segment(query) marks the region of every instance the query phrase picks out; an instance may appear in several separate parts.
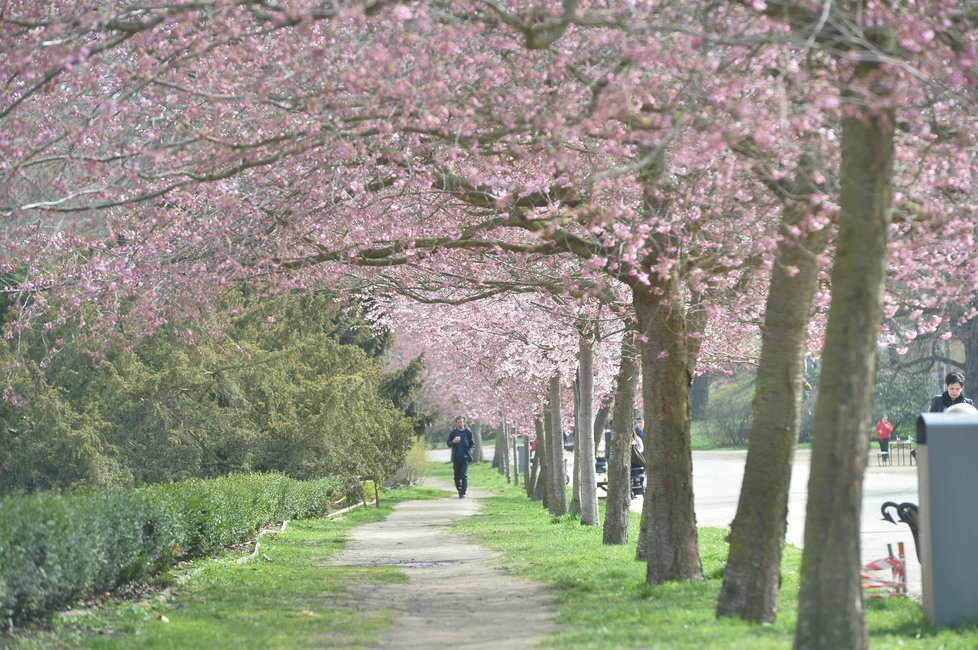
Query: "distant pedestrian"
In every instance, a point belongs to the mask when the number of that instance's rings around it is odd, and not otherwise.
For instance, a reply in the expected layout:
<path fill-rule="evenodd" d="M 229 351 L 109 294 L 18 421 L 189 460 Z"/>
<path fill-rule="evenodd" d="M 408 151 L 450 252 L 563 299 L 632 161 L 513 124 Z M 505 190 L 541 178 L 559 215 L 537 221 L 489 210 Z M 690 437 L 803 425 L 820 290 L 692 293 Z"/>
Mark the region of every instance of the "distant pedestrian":
<path fill-rule="evenodd" d="M 883 415 L 882 419 L 877 423 L 875 429 L 877 439 L 879 443 L 881 453 L 888 454 L 889 443 L 894 429 L 893 425 L 889 421 L 886 415 Z"/>
<path fill-rule="evenodd" d="M 643 417 L 639 416 L 635 421 L 634 431 L 636 435 L 644 441 L 644 421 Z"/>
<path fill-rule="evenodd" d="M 460 499 L 465 498 L 467 489 L 467 476 L 468 466 L 472 459 L 472 450 L 475 446 L 473 434 L 465 425 L 464 418 L 460 416 L 455 419 L 455 427 L 450 432 L 447 439 L 447 445 L 453 450 L 451 455 L 453 464 L 455 485 Z"/>
<path fill-rule="evenodd" d="M 932 399 L 929 411 L 933 413 L 936 412 L 943 412 L 953 405 L 962 403 L 966 404 L 973 405 L 973 401 L 963 395 L 964 374 L 959 372 L 955 371 L 947 374 L 945 378 L 945 391 L 941 394 L 935 395 Z"/>

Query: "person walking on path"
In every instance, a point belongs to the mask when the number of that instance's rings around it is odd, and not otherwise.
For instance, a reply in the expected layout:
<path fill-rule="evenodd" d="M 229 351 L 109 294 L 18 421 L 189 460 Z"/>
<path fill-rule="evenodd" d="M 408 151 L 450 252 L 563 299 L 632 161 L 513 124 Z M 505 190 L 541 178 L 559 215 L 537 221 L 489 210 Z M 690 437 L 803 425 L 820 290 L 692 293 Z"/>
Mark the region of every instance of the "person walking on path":
<path fill-rule="evenodd" d="M 447 445 L 453 450 L 451 455 L 454 469 L 454 482 L 460 498 L 465 498 L 467 487 L 467 476 L 468 466 L 472 459 L 471 452 L 475 445 L 473 434 L 465 425 L 463 417 L 459 416 L 455 420 L 455 427 L 448 434 Z"/>
<path fill-rule="evenodd" d="M 877 423 L 875 429 L 877 439 L 879 443 L 881 454 L 888 455 L 889 442 L 894 429 L 893 425 L 889 421 L 886 415 L 883 415 L 882 419 Z"/>
<path fill-rule="evenodd" d="M 936 395 L 931 399 L 930 412 L 943 412 L 953 405 L 962 403 L 972 405 L 973 403 L 971 399 L 964 397 L 963 392 L 964 375 L 956 370 L 947 374 L 945 378 L 945 390 L 942 394 Z"/>

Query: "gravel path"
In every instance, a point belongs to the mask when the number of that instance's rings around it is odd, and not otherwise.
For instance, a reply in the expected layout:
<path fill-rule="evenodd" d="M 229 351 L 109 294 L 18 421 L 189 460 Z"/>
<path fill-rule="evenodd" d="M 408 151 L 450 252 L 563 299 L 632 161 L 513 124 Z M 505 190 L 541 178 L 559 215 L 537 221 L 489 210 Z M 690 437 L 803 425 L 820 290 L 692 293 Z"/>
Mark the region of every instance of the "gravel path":
<path fill-rule="evenodd" d="M 448 526 L 455 521 L 479 512 L 479 498 L 490 494 L 470 487 L 466 499 L 451 498 L 400 503 L 385 521 L 359 527 L 352 530 L 347 548 L 332 560 L 336 565 L 398 565 L 410 579 L 406 584 L 356 587 L 352 594 L 363 607 L 380 609 L 393 607 L 400 612 L 391 629 L 381 635 L 376 648 L 475 648 L 510 649 L 535 647 L 546 635 L 559 630 L 549 605 L 552 599 L 541 584 L 512 576 L 490 565 L 488 560 L 497 554 L 473 543 L 466 537 L 449 531 Z M 424 481 L 427 486 L 454 491 L 450 483 L 429 477 Z"/>

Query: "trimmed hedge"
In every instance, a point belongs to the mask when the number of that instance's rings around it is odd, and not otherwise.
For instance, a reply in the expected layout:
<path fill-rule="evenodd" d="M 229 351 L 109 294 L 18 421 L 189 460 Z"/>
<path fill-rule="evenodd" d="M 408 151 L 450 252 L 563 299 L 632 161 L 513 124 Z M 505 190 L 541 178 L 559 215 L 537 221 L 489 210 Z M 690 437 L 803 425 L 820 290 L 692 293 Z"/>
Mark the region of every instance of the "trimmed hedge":
<path fill-rule="evenodd" d="M 287 519 L 297 519 L 324 514 L 339 491 L 339 483 L 332 479 L 297 481 L 278 474 L 239 474 L 208 480 L 195 480 L 128 490 L 87 493 L 44 492 L 0 498 L 0 630 L 26 620 L 45 616 L 87 595 L 109 591 L 125 583 L 141 580 L 167 569 L 179 556 L 201 556 L 213 553 L 231 544 L 251 539 L 262 525 Z"/>

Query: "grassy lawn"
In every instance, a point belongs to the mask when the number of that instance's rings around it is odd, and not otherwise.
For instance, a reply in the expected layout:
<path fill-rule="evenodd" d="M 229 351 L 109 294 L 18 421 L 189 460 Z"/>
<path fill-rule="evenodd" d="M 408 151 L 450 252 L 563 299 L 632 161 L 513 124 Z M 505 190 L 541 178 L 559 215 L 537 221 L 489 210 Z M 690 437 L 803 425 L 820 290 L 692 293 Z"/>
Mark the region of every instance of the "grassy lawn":
<path fill-rule="evenodd" d="M 20 649 L 81 648 L 239 649 L 244 648 L 363 648 L 375 643 L 378 634 L 389 627 L 396 611 L 364 611 L 348 599 L 348 586 L 367 582 L 388 583 L 407 580 L 396 567 L 328 567 L 328 559 L 345 546 L 348 531 L 355 526 L 381 520 L 390 513 L 394 504 L 402 500 L 443 497 L 446 493 L 425 487 L 381 493 L 381 507 L 361 507 L 331 518 L 289 522 L 285 532 L 262 537 L 260 552 L 270 559 L 259 558 L 242 565 L 235 561 L 242 553 L 198 561 L 184 571 L 185 580 L 171 575 L 173 597 L 163 598 L 152 594 L 142 600 L 91 607 L 71 615 L 57 615 L 50 626 L 20 631 L 14 639 L 0 639 L 0 646 Z"/>
<path fill-rule="evenodd" d="M 645 584 L 645 564 L 634 559 L 639 516 L 632 514 L 632 540 L 624 547 L 603 546 L 600 528 L 581 526 L 573 516 L 552 517 L 537 503 L 528 501 L 522 486 L 515 488 L 485 463 L 470 468 L 470 485 L 491 490 L 497 495 L 485 501 L 481 514 L 457 522 L 456 528 L 502 554 L 498 561 L 506 570 L 550 585 L 555 592 L 559 621 L 569 627 L 553 638 L 549 645 L 556 648 L 657 648 L 673 650 L 732 649 L 758 650 L 791 648 L 797 615 L 797 598 L 801 551 L 793 547 L 787 549 L 783 565 L 783 584 L 778 621 L 772 625 L 755 625 L 732 619 L 718 620 L 714 616 L 727 550 L 723 529 L 700 528 L 699 541 L 706 580 L 696 583 L 672 583 L 651 587 Z M 901 599 L 865 601 L 872 649 L 896 648 L 961 650 L 978 648 L 978 627 L 959 630 L 931 628 L 917 603 Z M 451 466 L 432 465 L 432 474 L 451 480 Z"/>
<path fill-rule="evenodd" d="M 362 648 L 372 645 L 380 632 L 392 625 L 396 611 L 365 611 L 350 600 L 348 589 L 352 584 L 400 582 L 406 579 L 395 567 L 335 567 L 327 561 L 344 546 L 350 528 L 385 518 L 398 501 L 445 496 L 444 492 L 422 487 L 382 493 L 382 508 L 360 508 L 335 518 L 291 522 L 284 533 L 263 537 L 261 550 L 268 558 L 241 565 L 234 562 L 241 552 L 199 562 L 172 578 L 172 596 L 96 606 L 55 618 L 51 625 L 18 632 L 15 638 L 0 638 L 0 647 L 41 649 L 64 648 Z M 673 583 L 650 587 L 644 582 L 645 566 L 634 559 L 635 541 L 623 547 L 602 546 L 600 528 L 581 526 L 573 516 L 554 517 L 484 463 L 470 468 L 471 486 L 492 491 L 479 514 L 456 523 L 456 528 L 502 554 L 495 561 L 507 571 L 548 584 L 555 595 L 555 609 L 564 629 L 547 641 L 548 647 L 755 650 L 791 648 L 796 615 L 800 550 L 788 548 L 783 567 L 783 587 L 778 621 L 772 625 L 755 625 L 732 619 L 716 620 L 714 613 L 727 549 L 723 530 L 702 528 L 699 539 L 706 580 L 695 583 Z M 894 599 L 866 602 L 872 649 L 978 649 L 978 627 L 959 630 L 931 628 L 914 602 Z M 440 463 L 430 465 L 431 474 L 451 480 L 451 465 Z M 633 514 L 632 531 L 638 530 L 638 516 Z"/>

